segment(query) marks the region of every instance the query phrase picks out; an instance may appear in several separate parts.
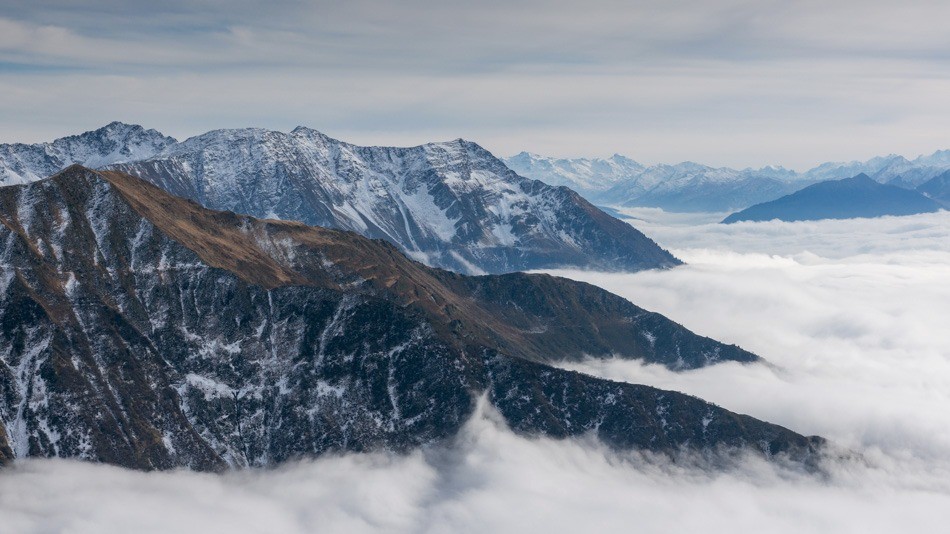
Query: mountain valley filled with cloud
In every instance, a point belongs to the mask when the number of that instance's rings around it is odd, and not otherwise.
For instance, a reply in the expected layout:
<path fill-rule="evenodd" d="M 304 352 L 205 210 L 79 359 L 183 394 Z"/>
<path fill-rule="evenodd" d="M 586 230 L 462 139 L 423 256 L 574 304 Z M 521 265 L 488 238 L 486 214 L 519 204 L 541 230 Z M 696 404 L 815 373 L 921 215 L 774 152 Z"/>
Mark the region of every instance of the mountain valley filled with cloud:
<path fill-rule="evenodd" d="M 484 403 L 453 442 L 403 455 L 380 453 L 335 455 L 264 470 L 215 475 L 184 472 L 146 473 L 62 460 L 27 460 L 0 478 L 0 512 L 11 531 L 162 532 L 186 528 L 204 532 L 308 532 L 314 529 L 353 532 L 467 532 L 537 530 L 664 531 L 879 532 L 940 530 L 950 505 L 950 332 L 944 328 L 950 285 L 950 213 L 868 220 L 716 224 L 718 214 L 680 215 L 647 209 L 629 211 L 644 232 L 688 263 L 675 269 L 628 274 L 564 271 L 553 273 L 593 283 L 669 316 L 701 334 L 742 346 L 766 358 L 768 365 L 730 363 L 679 373 L 630 361 L 600 360 L 566 365 L 584 373 L 698 395 L 723 407 L 831 439 L 843 454 L 812 473 L 745 455 L 720 470 L 686 454 L 677 458 L 610 451 L 592 439 L 556 440 L 519 437 Z"/>

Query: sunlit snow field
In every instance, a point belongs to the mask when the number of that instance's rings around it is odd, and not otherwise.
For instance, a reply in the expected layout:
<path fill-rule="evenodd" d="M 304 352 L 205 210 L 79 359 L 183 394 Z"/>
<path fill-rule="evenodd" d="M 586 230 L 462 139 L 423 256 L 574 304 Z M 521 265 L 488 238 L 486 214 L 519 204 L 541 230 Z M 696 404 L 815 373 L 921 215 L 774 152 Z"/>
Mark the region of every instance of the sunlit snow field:
<path fill-rule="evenodd" d="M 273 470 L 211 475 L 188 473 L 147 474 L 74 462 L 30 461 L 0 475 L 0 532 L 116 533 L 121 532 L 283 533 L 312 532 L 855 532 L 945 532 L 950 520 L 950 213 L 868 220 L 718 225 L 721 214 L 677 215 L 647 209 L 627 211 L 636 226 L 689 264 L 670 271 L 622 275 L 558 270 L 555 274 L 594 283 L 672 318 L 699 333 L 746 348 L 766 358 L 772 366 L 727 364 L 679 374 L 626 361 L 589 362 L 571 367 L 595 375 L 683 391 L 806 434 L 819 434 L 862 454 L 860 459 L 826 464 L 827 476 L 819 477 L 775 467 L 753 458 L 726 473 L 709 473 L 648 458 L 617 457 L 593 443 L 522 439 L 509 433 L 489 408 L 483 408 L 453 446 L 400 457 L 378 454 L 326 458 Z"/>

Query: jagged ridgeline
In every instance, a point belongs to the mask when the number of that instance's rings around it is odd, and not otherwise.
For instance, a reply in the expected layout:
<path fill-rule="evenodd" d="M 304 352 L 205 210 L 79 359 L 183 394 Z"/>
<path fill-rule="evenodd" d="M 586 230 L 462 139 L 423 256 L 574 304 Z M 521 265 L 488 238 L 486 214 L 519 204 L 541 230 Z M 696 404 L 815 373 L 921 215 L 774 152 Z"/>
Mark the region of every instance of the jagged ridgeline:
<path fill-rule="evenodd" d="M 585 356 L 636 358 L 684 370 L 725 361 L 755 362 L 756 355 L 690 333 L 681 326 L 590 285 L 544 275 L 511 274 L 470 277 L 428 267 L 404 257 L 392 244 L 347 232 L 208 210 L 128 175 L 73 167 L 49 179 L 0 189 L 0 459 L 59 456 L 111 463 L 133 468 L 217 470 L 235 466 L 265 466 L 331 451 L 407 450 L 454 436 L 484 394 L 515 431 L 558 438 L 593 433 L 612 447 L 671 451 L 745 446 L 769 455 L 787 453 L 798 459 L 812 458 L 822 442 L 679 393 L 603 380 L 551 367 L 551 363 Z"/>
<path fill-rule="evenodd" d="M 304 126 L 287 133 L 260 129 L 214 130 L 179 143 L 155 131 L 116 122 L 98 130 L 37 145 L 0 145 L 0 185 L 22 183 L 46 177 L 75 162 L 93 168 L 109 167 L 136 175 L 178 196 L 186 197 L 210 208 L 354 231 L 371 238 L 385 239 L 411 257 L 426 264 L 468 274 L 497 273 L 561 267 L 573 267 L 614 271 L 632 271 L 675 266 L 681 262 L 636 229 L 602 212 L 573 191 L 519 176 L 478 144 L 462 140 L 405 148 L 357 146 L 333 139 Z"/>

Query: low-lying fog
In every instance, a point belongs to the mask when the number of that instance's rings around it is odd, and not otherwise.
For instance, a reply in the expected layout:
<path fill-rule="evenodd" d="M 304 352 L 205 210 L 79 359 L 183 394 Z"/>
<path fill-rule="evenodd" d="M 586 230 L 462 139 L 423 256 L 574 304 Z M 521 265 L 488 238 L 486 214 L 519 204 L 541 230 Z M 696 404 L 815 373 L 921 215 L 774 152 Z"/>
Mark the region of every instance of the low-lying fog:
<path fill-rule="evenodd" d="M 400 457 L 377 454 L 326 458 L 269 471 L 208 475 L 188 473 L 145 474 L 109 467 L 59 461 L 30 461 L 0 475 L 0 531 L 93 533 L 146 532 L 531 532 L 944 532 L 950 522 L 950 213 L 870 220 L 716 225 L 721 215 L 669 215 L 656 210 L 635 210 L 635 225 L 689 264 L 671 271 L 624 274 L 557 271 L 561 275 L 594 283 L 716 339 L 740 345 L 766 358 L 773 366 L 727 364 L 680 374 L 624 361 L 589 362 L 571 367 L 595 375 L 684 391 L 807 434 L 820 434 L 861 453 L 865 459 L 828 464 L 829 477 L 806 476 L 750 458 L 726 473 L 709 473 L 652 459 L 611 455 L 594 443 L 522 439 L 507 431 L 490 409 L 482 409 L 453 447 Z"/>

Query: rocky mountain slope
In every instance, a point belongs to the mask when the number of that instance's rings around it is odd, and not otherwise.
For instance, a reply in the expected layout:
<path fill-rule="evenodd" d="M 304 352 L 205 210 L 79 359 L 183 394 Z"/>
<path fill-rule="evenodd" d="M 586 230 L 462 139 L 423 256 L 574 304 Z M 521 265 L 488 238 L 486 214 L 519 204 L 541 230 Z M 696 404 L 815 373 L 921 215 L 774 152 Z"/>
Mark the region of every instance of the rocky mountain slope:
<path fill-rule="evenodd" d="M 355 231 L 367 237 L 385 239 L 410 256 L 429 265 L 471 274 L 495 273 L 567 266 L 604 270 L 637 270 L 678 265 L 679 261 L 634 228 L 603 213 L 574 192 L 518 176 L 482 147 L 463 140 L 407 148 L 361 147 L 334 140 L 314 130 L 301 127 L 287 133 L 256 129 L 212 131 L 170 147 L 152 159 L 111 166 L 145 179 L 169 191 L 215 209 L 225 209 L 260 217 L 302 221 L 308 224 Z"/>
<path fill-rule="evenodd" d="M 518 433 L 559 437 L 593 434 L 611 446 L 670 452 L 745 447 L 770 455 L 785 453 L 802 462 L 814 458 L 822 442 L 678 393 L 607 381 L 551 367 L 551 362 L 588 355 L 641 358 L 680 370 L 725 360 L 756 361 L 755 355 L 693 334 L 674 323 L 593 286 L 543 275 L 463 276 L 410 261 L 389 244 L 353 233 L 211 211 L 120 172 L 93 172 L 77 165 L 50 179 L 0 189 L 0 449 L 1 459 L 52 456 L 78 458 L 144 469 L 187 468 L 212 471 L 236 466 L 264 466 L 331 451 L 404 450 L 452 437 L 471 414 L 483 394 Z"/>
<path fill-rule="evenodd" d="M 176 143 L 176 140 L 151 129 L 147 130 L 139 126 L 113 122 L 101 128 L 78 135 L 61 138 L 49 143 L 31 144 L 0 144 L 0 186 L 25 183 L 48 177 L 73 164 L 80 164 L 91 168 L 103 167 L 111 164 L 149 158 Z"/>
<path fill-rule="evenodd" d="M 681 263 L 640 232 L 606 214 L 570 190 L 519 177 L 479 145 L 461 140 L 408 148 L 360 147 L 337 141 L 308 128 L 298 128 L 289 134 L 259 129 L 217 130 L 179 143 L 152 130 L 114 122 L 101 129 L 39 145 L 0 145 L 0 184 L 25 183 L 50 175 L 75 162 L 93 168 L 111 167 L 138 175 L 177 195 L 184 196 L 212 208 L 356 231 L 368 237 L 386 239 L 414 258 L 431 265 L 470 274 L 510 272 L 542 268 L 573 267 L 615 271 L 670 267 Z"/>
<path fill-rule="evenodd" d="M 775 219 L 786 221 L 795 221 L 829 219 L 868 218 L 890 215 L 908 215 L 938 211 L 941 205 L 919 193 L 894 186 L 878 183 L 866 175 L 862 174 L 851 178 L 818 183 L 776 200 L 755 205 L 730 215 L 721 222 L 728 223 L 744 221 L 767 221 Z"/>

